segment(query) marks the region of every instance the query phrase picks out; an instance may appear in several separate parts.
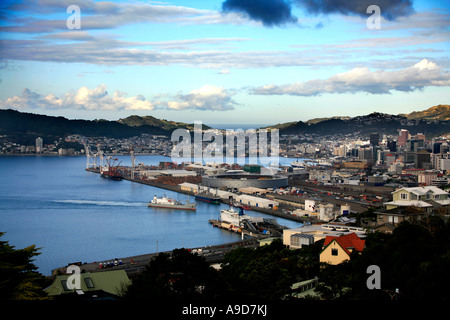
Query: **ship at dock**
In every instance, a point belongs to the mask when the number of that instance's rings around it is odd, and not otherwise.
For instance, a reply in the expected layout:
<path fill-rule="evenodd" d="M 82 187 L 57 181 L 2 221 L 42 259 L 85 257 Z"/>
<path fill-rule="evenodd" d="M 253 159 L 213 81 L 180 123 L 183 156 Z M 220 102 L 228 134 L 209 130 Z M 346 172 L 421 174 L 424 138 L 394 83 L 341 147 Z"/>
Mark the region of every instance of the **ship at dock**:
<path fill-rule="evenodd" d="M 100 173 L 101 177 L 106 178 L 113 180 L 120 181 L 123 179 L 123 175 L 114 167 L 103 167 L 100 169 Z"/>
<path fill-rule="evenodd" d="M 230 209 L 224 209 L 220 211 L 220 216 L 219 220 L 209 220 L 209 223 L 213 224 L 213 226 L 228 230 L 234 232 L 244 233 L 251 236 L 264 235 L 281 236 L 287 227 L 279 225 L 275 219 L 259 217 L 252 217 L 243 213 L 243 209 L 241 207 L 238 211 L 230 207 Z"/>
<path fill-rule="evenodd" d="M 305 162 L 301 161 L 295 161 L 291 163 L 291 167 L 300 169 L 304 169 L 307 168 L 307 164 Z"/>
<path fill-rule="evenodd" d="M 230 224 L 235 226 L 240 227 L 243 221 L 246 220 L 251 220 L 250 216 L 244 214 L 242 208 L 238 211 L 237 211 L 232 208 L 228 209 L 225 209 L 220 211 L 220 220 L 223 222 L 230 223 Z"/>
<path fill-rule="evenodd" d="M 214 204 L 220 204 L 221 200 L 221 199 L 219 196 L 211 194 L 212 193 L 203 192 L 202 193 L 196 194 L 195 197 L 196 200 L 202 201 Z"/>
<path fill-rule="evenodd" d="M 192 203 L 188 202 L 184 204 L 172 198 L 167 197 L 165 196 L 161 198 L 159 198 L 155 195 L 153 199 L 148 203 L 148 207 L 164 208 L 173 209 L 192 210 L 196 210 L 196 203 Z"/>

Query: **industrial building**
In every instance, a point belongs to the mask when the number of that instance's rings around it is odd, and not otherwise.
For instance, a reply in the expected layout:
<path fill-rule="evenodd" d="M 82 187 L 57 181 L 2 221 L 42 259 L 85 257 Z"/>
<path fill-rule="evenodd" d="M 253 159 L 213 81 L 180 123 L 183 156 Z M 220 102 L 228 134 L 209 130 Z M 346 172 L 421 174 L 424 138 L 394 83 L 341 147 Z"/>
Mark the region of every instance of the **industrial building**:
<path fill-rule="evenodd" d="M 288 177 L 285 176 L 271 175 L 239 174 L 227 174 L 223 175 L 203 176 L 202 179 L 202 184 L 206 186 L 217 188 L 238 189 L 243 188 L 247 188 L 251 187 L 263 189 L 270 188 L 282 188 L 288 186 Z"/>
<path fill-rule="evenodd" d="M 299 228 L 287 229 L 283 230 L 283 244 L 291 248 L 292 249 L 296 249 L 300 248 L 304 245 L 308 245 L 318 241 L 327 237 L 325 236 L 333 236 L 337 237 L 343 235 L 353 232 L 360 237 L 365 237 L 365 232 L 364 228 L 358 227 L 334 224 L 328 224 L 306 225 Z"/>
<path fill-rule="evenodd" d="M 278 210 L 279 202 L 272 199 L 263 198 L 250 195 L 246 194 L 239 194 L 223 190 L 216 188 L 211 188 L 207 186 L 199 185 L 191 183 L 183 183 L 179 185 L 181 190 L 184 191 L 191 192 L 195 194 L 202 192 L 207 192 L 218 196 L 224 200 L 230 200 L 232 197 L 233 202 L 237 204 L 267 209 Z"/>
<path fill-rule="evenodd" d="M 194 177 L 198 175 L 195 171 L 181 170 L 175 170 L 169 169 L 167 170 L 146 170 L 140 171 L 141 176 L 148 177 L 146 178 L 160 176 L 183 177 L 187 177 L 191 176 Z"/>
<path fill-rule="evenodd" d="M 269 199 L 252 196 L 244 194 L 240 194 L 242 195 L 237 195 L 234 197 L 235 201 L 239 204 L 246 205 L 268 209 L 277 210 L 279 205 L 279 202 Z"/>

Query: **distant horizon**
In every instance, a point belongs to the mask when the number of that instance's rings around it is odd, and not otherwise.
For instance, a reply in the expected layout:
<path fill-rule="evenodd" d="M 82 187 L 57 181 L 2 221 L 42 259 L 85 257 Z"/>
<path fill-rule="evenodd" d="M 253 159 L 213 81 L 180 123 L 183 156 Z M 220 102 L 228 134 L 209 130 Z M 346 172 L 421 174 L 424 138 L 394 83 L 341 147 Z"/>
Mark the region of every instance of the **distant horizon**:
<path fill-rule="evenodd" d="M 53 117 L 63 117 L 69 120 L 79 120 L 94 121 L 99 120 L 114 121 L 118 121 L 124 119 L 128 117 L 135 116 L 144 117 L 149 116 L 153 117 L 157 119 L 170 121 L 177 122 L 188 123 L 193 123 L 196 121 L 201 121 L 205 125 L 212 127 L 216 129 L 245 129 L 258 128 L 277 125 L 286 123 L 291 122 L 300 122 L 298 121 L 306 122 L 317 119 L 339 117 L 348 117 L 352 118 L 360 116 L 365 116 L 374 113 L 378 113 L 392 115 L 397 116 L 405 114 L 403 113 L 398 113 L 398 114 L 376 111 L 372 111 L 362 115 L 332 115 L 321 117 L 311 118 L 306 120 L 298 119 L 293 119 L 284 122 L 275 120 L 273 123 L 266 123 L 268 122 L 260 123 L 255 122 L 235 123 L 225 123 L 227 122 L 216 123 L 209 121 L 204 121 L 200 119 L 197 119 L 191 122 L 186 122 L 179 119 L 174 119 L 160 118 L 154 115 L 149 114 L 139 115 L 131 113 L 129 115 L 115 119 L 95 118 L 88 118 L 70 117 L 58 114 L 52 114 L 38 113 L 31 110 L 19 110 L 11 108 L 0 108 L 0 110 L 8 110 L 8 109 L 20 112 Z M 421 112 L 440 105 L 448 105 L 444 103 L 440 103 L 435 105 L 428 107 L 422 110 L 414 110 L 410 112 Z"/>

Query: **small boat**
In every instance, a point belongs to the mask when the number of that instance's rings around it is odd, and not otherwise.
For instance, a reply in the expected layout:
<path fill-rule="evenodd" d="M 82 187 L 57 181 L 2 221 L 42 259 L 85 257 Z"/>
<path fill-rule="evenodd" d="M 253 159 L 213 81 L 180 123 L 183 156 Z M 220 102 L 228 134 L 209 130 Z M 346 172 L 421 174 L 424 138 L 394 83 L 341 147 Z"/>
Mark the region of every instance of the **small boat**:
<path fill-rule="evenodd" d="M 172 198 L 167 197 L 165 196 L 161 198 L 159 198 L 155 195 L 153 199 L 148 203 L 148 207 L 165 208 L 174 209 L 195 210 L 196 210 L 196 203 L 190 203 L 189 201 L 185 204 L 182 203 Z"/>

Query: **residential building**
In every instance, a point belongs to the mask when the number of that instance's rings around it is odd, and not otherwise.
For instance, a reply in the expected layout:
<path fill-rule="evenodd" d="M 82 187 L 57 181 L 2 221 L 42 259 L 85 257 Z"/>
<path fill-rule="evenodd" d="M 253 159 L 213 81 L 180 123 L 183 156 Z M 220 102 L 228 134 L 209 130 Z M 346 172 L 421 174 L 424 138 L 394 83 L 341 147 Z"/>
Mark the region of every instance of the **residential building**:
<path fill-rule="evenodd" d="M 389 210 L 385 208 L 381 208 L 374 213 L 377 215 L 376 225 L 373 229 L 373 231 L 385 232 L 386 233 L 391 233 L 401 222 L 406 221 L 412 222 L 420 220 L 427 212 L 422 208 L 410 207 L 397 207 Z"/>
<path fill-rule="evenodd" d="M 428 211 L 432 211 L 434 203 L 438 206 L 446 206 L 450 205 L 449 193 L 435 186 L 425 186 L 421 187 L 402 188 L 392 192 L 393 197 L 393 201 L 388 202 L 384 203 L 387 210 L 399 207 L 407 207 L 412 206 L 426 209 Z"/>
<path fill-rule="evenodd" d="M 322 252 L 320 254 L 320 262 L 324 262 L 329 264 L 336 265 L 341 263 L 350 259 L 351 254 L 355 252 L 361 253 L 365 246 L 365 240 L 361 239 L 354 233 L 350 233 L 350 234 L 337 237 L 333 236 L 326 236 L 323 246 Z"/>
<path fill-rule="evenodd" d="M 125 286 L 130 284 L 130 281 L 125 270 L 115 270 L 111 271 L 107 271 L 87 273 L 79 273 L 80 279 L 79 283 L 80 287 L 76 289 L 69 289 L 67 285 L 68 278 L 72 275 L 69 274 L 57 276 L 51 286 L 50 286 L 43 290 L 50 296 L 61 296 L 78 294 L 79 295 L 88 296 L 92 298 L 97 297 L 117 297 L 121 295 L 121 291 Z"/>
<path fill-rule="evenodd" d="M 424 186 L 428 186 L 432 185 L 433 180 L 437 179 L 439 174 L 441 173 L 437 172 L 431 171 L 427 171 L 418 175 L 418 181 L 419 185 Z"/>

